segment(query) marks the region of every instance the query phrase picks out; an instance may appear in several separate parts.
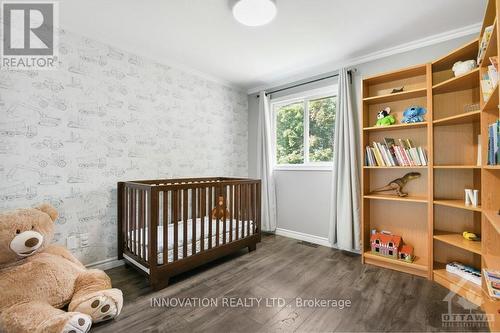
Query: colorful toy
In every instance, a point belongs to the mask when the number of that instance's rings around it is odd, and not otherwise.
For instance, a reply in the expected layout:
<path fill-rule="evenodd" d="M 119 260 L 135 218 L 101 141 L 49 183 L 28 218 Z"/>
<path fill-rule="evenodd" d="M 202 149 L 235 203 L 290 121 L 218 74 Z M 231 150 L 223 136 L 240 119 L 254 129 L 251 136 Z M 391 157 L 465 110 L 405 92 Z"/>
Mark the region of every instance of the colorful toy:
<path fill-rule="evenodd" d="M 403 245 L 400 251 L 399 252 L 399 259 L 408 262 L 413 262 L 414 258 L 413 251 L 413 246 L 409 245 Z"/>
<path fill-rule="evenodd" d="M 376 126 L 388 126 L 393 125 L 396 121 L 393 115 L 390 114 L 391 110 L 390 107 L 386 107 L 377 114 L 377 119 Z"/>
<path fill-rule="evenodd" d="M 457 275 L 462 278 L 467 280 L 480 286 L 481 286 L 481 272 L 474 268 L 470 266 L 465 265 L 459 262 L 451 262 L 446 265 L 446 271 Z"/>
<path fill-rule="evenodd" d="M 374 230 L 372 232 L 370 240 L 371 244 L 371 253 L 394 259 L 402 260 L 408 262 L 413 262 L 414 258 L 413 251 L 413 247 L 410 245 L 404 245 L 403 240 L 401 236 L 394 235 L 389 232 L 385 231 L 381 232 L 377 232 Z"/>
<path fill-rule="evenodd" d="M 464 238 L 470 241 L 480 241 L 481 239 L 481 237 L 472 232 L 464 231 L 462 235 L 463 235 Z"/>
<path fill-rule="evenodd" d="M 424 116 L 427 112 L 428 111 L 424 108 L 419 106 L 412 106 L 408 108 L 403 112 L 403 118 L 400 123 L 414 123 L 423 122 L 425 121 Z"/>

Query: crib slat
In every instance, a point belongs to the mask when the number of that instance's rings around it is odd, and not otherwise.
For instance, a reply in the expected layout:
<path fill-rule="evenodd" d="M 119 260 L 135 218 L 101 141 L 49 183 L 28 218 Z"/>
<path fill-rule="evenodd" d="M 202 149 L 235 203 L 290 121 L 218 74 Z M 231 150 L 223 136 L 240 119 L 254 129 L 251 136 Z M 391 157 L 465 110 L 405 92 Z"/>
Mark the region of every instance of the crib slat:
<path fill-rule="evenodd" d="M 198 189 L 194 188 L 191 191 L 191 210 L 192 230 L 192 251 L 191 255 L 197 254 L 196 253 L 196 243 L 197 245 L 196 236 L 196 231 L 197 219 L 196 215 L 197 199 L 197 190 Z"/>
<path fill-rule="evenodd" d="M 141 258 L 145 260 L 146 260 L 146 252 L 145 254 L 146 247 L 146 239 L 145 234 L 146 225 L 145 221 L 146 215 L 146 208 L 145 191 L 141 189 L 140 194 L 140 199 L 141 215 L 140 224 L 141 222 L 142 240 L 140 237 L 141 245 Z"/>
<path fill-rule="evenodd" d="M 137 256 L 138 256 L 139 250 L 139 239 L 138 241 L 139 233 L 139 229 L 138 214 L 139 216 L 138 207 L 138 194 L 137 189 L 134 189 L 133 192 L 134 214 L 133 212 L 134 223 L 133 227 L 134 231 L 133 232 L 134 238 L 134 242 L 133 246 L 134 248 L 133 253 Z"/>
<path fill-rule="evenodd" d="M 213 207 L 212 194 L 212 188 L 210 185 L 208 188 L 208 208 L 207 212 L 208 218 L 208 249 L 211 249 L 212 247 L 212 216 L 211 212 Z"/>
<path fill-rule="evenodd" d="M 240 215 L 240 185 L 235 185 L 235 220 L 236 218 L 235 225 L 235 239 L 237 240 L 239 239 L 239 235 Z"/>
<path fill-rule="evenodd" d="M 251 206 L 252 210 L 252 217 L 251 222 L 252 220 L 252 225 L 251 230 L 253 235 L 255 232 L 256 214 L 256 184 L 252 184 L 251 188 L 252 198 Z"/>
<path fill-rule="evenodd" d="M 233 220 L 234 204 L 233 191 L 233 187 L 231 184 L 229 187 L 229 202 L 228 200 L 229 206 L 229 242 L 232 242 L 233 240 Z"/>
<path fill-rule="evenodd" d="M 125 193 L 127 205 L 126 218 L 126 232 L 127 242 L 126 246 L 129 251 L 131 250 L 131 230 L 130 225 L 132 218 L 132 206 L 131 193 L 130 195 L 131 190 L 126 185 L 125 188 L 126 192 Z"/>
<path fill-rule="evenodd" d="M 226 225 L 227 221 L 227 217 L 226 213 L 228 206 L 227 188 L 225 185 L 223 188 L 224 206 L 223 225 L 223 238 L 222 243 L 225 244 L 226 244 L 226 237 L 227 227 Z"/>
<path fill-rule="evenodd" d="M 220 244 L 220 218 L 218 213 L 217 211 L 216 220 L 216 241 L 215 246 L 219 246 Z M 215 203 L 214 207 L 218 207 L 219 203 L 219 196 L 221 196 L 220 190 L 217 188 L 215 188 Z"/>
<path fill-rule="evenodd" d="M 141 192 L 138 188 L 136 191 L 137 203 L 137 226 L 136 230 L 137 236 L 136 242 L 137 246 L 137 251 L 136 255 L 140 258 L 141 256 L 142 246 L 141 242 L 142 232 L 141 233 L 142 224 L 141 226 L 142 220 L 142 207 Z"/>
<path fill-rule="evenodd" d="M 247 185 L 243 185 L 243 211 L 242 234 L 242 238 L 244 238 L 249 235 L 246 234 L 246 227 L 248 216 L 248 202 L 247 198 L 248 194 L 247 189 Z"/>
<path fill-rule="evenodd" d="M 200 212 L 200 221 L 201 219 L 200 228 L 200 252 L 204 251 L 205 226 L 205 222 L 206 200 L 206 195 L 205 188 L 200 188 L 200 206 L 199 204 Z"/>
<path fill-rule="evenodd" d="M 167 191 L 163 191 L 163 263 L 166 264 L 168 263 L 168 198 L 169 192 Z"/>
<path fill-rule="evenodd" d="M 247 237 L 250 236 L 250 229 L 251 213 L 251 209 L 252 205 L 251 200 L 251 186 L 250 184 L 246 186 L 247 188 Z"/>
<path fill-rule="evenodd" d="M 183 202 L 182 206 L 183 210 L 182 214 L 183 216 L 183 258 L 187 257 L 188 234 L 188 190 L 184 188 L 183 193 Z"/>
<path fill-rule="evenodd" d="M 173 261 L 177 261 L 178 259 L 178 190 L 174 190 L 173 193 L 173 202 L 171 206 L 174 226 L 173 245 Z"/>

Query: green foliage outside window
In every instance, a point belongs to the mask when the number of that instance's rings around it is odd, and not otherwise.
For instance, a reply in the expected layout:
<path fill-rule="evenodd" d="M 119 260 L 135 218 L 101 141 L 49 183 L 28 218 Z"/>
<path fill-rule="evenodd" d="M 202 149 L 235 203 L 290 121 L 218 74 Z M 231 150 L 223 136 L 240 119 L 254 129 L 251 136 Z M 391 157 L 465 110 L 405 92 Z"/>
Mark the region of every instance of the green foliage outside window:
<path fill-rule="evenodd" d="M 309 101 L 309 162 L 328 162 L 333 160 L 333 143 L 336 103 L 336 98 L 332 97 Z"/>
<path fill-rule="evenodd" d="M 276 150 L 277 164 L 302 164 L 305 162 L 304 141 L 304 102 L 300 101 L 292 104 L 281 106 L 276 110 Z M 336 97 L 329 97 L 320 99 L 308 101 L 309 122 L 309 162 L 328 162 L 333 160 L 333 139 L 336 105 Z"/>
<path fill-rule="evenodd" d="M 304 164 L 304 104 L 301 102 L 280 107 L 277 113 L 276 126 L 276 132 L 277 164 Z"/>

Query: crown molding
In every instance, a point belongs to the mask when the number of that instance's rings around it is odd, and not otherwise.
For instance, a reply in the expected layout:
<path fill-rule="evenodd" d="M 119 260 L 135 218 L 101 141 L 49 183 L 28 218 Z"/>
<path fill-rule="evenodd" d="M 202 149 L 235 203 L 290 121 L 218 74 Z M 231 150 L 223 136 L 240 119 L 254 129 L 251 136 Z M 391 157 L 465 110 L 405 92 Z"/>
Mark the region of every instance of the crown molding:
<path fill-rule="evenodd" d="M 341 67 L 346 67 L 358 65 L 398 54 L 437 44 L 447 41 L 479 33 L 482 26 L 481 22 L 471 25 L 437 34 L 392 47 L 377 51 L 361 56 L 353 58 L 349 60 L 332 63 L 325 63 L 313 69 L 309 68 L 303 68 L 302 70 L 291 72 L 282 76 L 282 78 L 275 80 L 268 84 L 246 90 L 249 95 L 273 88 L 283 86 L 295 82 L 307 79 L 319 75 L 337 70 Z"/>

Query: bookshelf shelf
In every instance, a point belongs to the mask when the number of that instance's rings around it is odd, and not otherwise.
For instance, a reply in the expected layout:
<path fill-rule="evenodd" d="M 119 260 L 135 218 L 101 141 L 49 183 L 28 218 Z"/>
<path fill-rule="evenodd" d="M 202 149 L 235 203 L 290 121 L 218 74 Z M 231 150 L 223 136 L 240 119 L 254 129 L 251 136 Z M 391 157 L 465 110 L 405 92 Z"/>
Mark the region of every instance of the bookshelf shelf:
<path fill-rule="evenodd" d="M 470 205 L 465 205 L 465 204 L 464 200 L 460 199 L 435 199 L 434 202 L 435 205 L 439 205 L 444 206 L 456 208 L 473 211 L 481 212 L 481 206 L 477 206 L 477 207 Z"/>
<path fill-rule="evenodd" d="M 475 39 L 471 41 L 463 46 L 456 49 L 445 55 L 432 63 L 433 72 L 437 72 L 445 70 L 450 70 L 455 62 L 459 61 L 463 61 L 465 59 L 473 59 L 477 56 L 478 48 L 479 38 L 475 38 Z"/>
<path fill-rule="evenodd" d="M 365 166 L 362 168 L 367 169 L 425 169 L 429 167 L 427 166 L 390 166 L 392 167 L 384 166 Z"/>
<path fill-rule="evenodd" d="M 479 67 L 469 72 L 460 76 L 449 79 L 443 82 L 437 84 L 432 87 L 434 94 L 441 94 L 463 90 L 471 89 L 479 86 Z"/>
<path fill-rule="evenodd" d="M 420 64 L 418 65 L 412 66 L 398 70 L 388 72 L 366 78 L 362 81 L 367 84 L 370 85 L 377 85 L 377 84 L 411 78 L 423 75 L 426 75 L 426 64 Z"/>
<path fill-rule="evenodd" d="M 426 96 L 427 90 L 426 88 L 418 88 L 420 89 L 415 89 L 401 92 L 392 94 L 384 94 L 384 95 L 368 97 L 363 99 L 363 101 L 369 104 L 378 104 L 397 101 L 402 100 Z"/>
<path fill-rule="evenodd" d="M 430 268 L 424 263 L 426 262 L 416 256 L 414 262 L 410 263 L 407 262 L 389 258 L 387 258 L 374 254 L 369 251 L 363 253 L 366 263 L 370 264 L 374 264 L 380 266 L 389 268 L 408 273 L 422 276 L 426 277 Z"/>
<path fill-rule="evenodd" d="M 363 196 L 366 199 L 382 200 L 395 201 L 408 202 L 423 203 L 427 203 L 428 201 L 426 197 L 420 196 L 412 196 L 410 195 L 406 197 L 400 197 L 395 195 L 379 194 L 375 193 L 371 193 Z"/>
<path fill-rule="evenodd" d="M 471 111 L 473 112 L 469 112 L 457 115 L 444 118 L 436 120 L 433 121 L 433 125 L 436 126 L 443 126 L 454 125 L 471 123 L 475 122 L 479 122 L 480 118 L 481 111 Z"/>
<path fill-rule="evenodd" d="M 481 304 L 483 292 L 481 287 L 454 274 L 447 272 L 444 264 L 435 263 L 433 267 L 438 267 L 433 270 L 434 280 L 445 287 L 455 292 L 461 296 L 469 300 L 478 305 Z"/>
<path fill-rule="evenodd" d="M 473 165 L 434 165 L 433 168 L 436 169 L 481 169 L 481 166 Z"/>
<path fill-rule="evenodd" d="M 417 128 L 422 128 L 427 127 L 427 122 L 420 122 L 422 123 L 404 124 L 400 124 L 389 126 L 380 126 L 366 127 L 362 129 L 365 131 L 373 132 L 386 131 L 401 130 Z"/>
<path fill-rule="evenodd" d="M 435 230 L 433 238 L 437 240 L 448 244 L 465 250 L 471 252 L 481 255 L 481 242 L 477 241 L 471 241 L 464 239 L 462 235 L 457 233 L 453 233 L 445 231 Z"/>
<path fill-rule="evenodd" d="M 500 165 L 487 165 L 482 167 L 484 168 L 482 169 L 491 170 L 500 170 Z"/>

